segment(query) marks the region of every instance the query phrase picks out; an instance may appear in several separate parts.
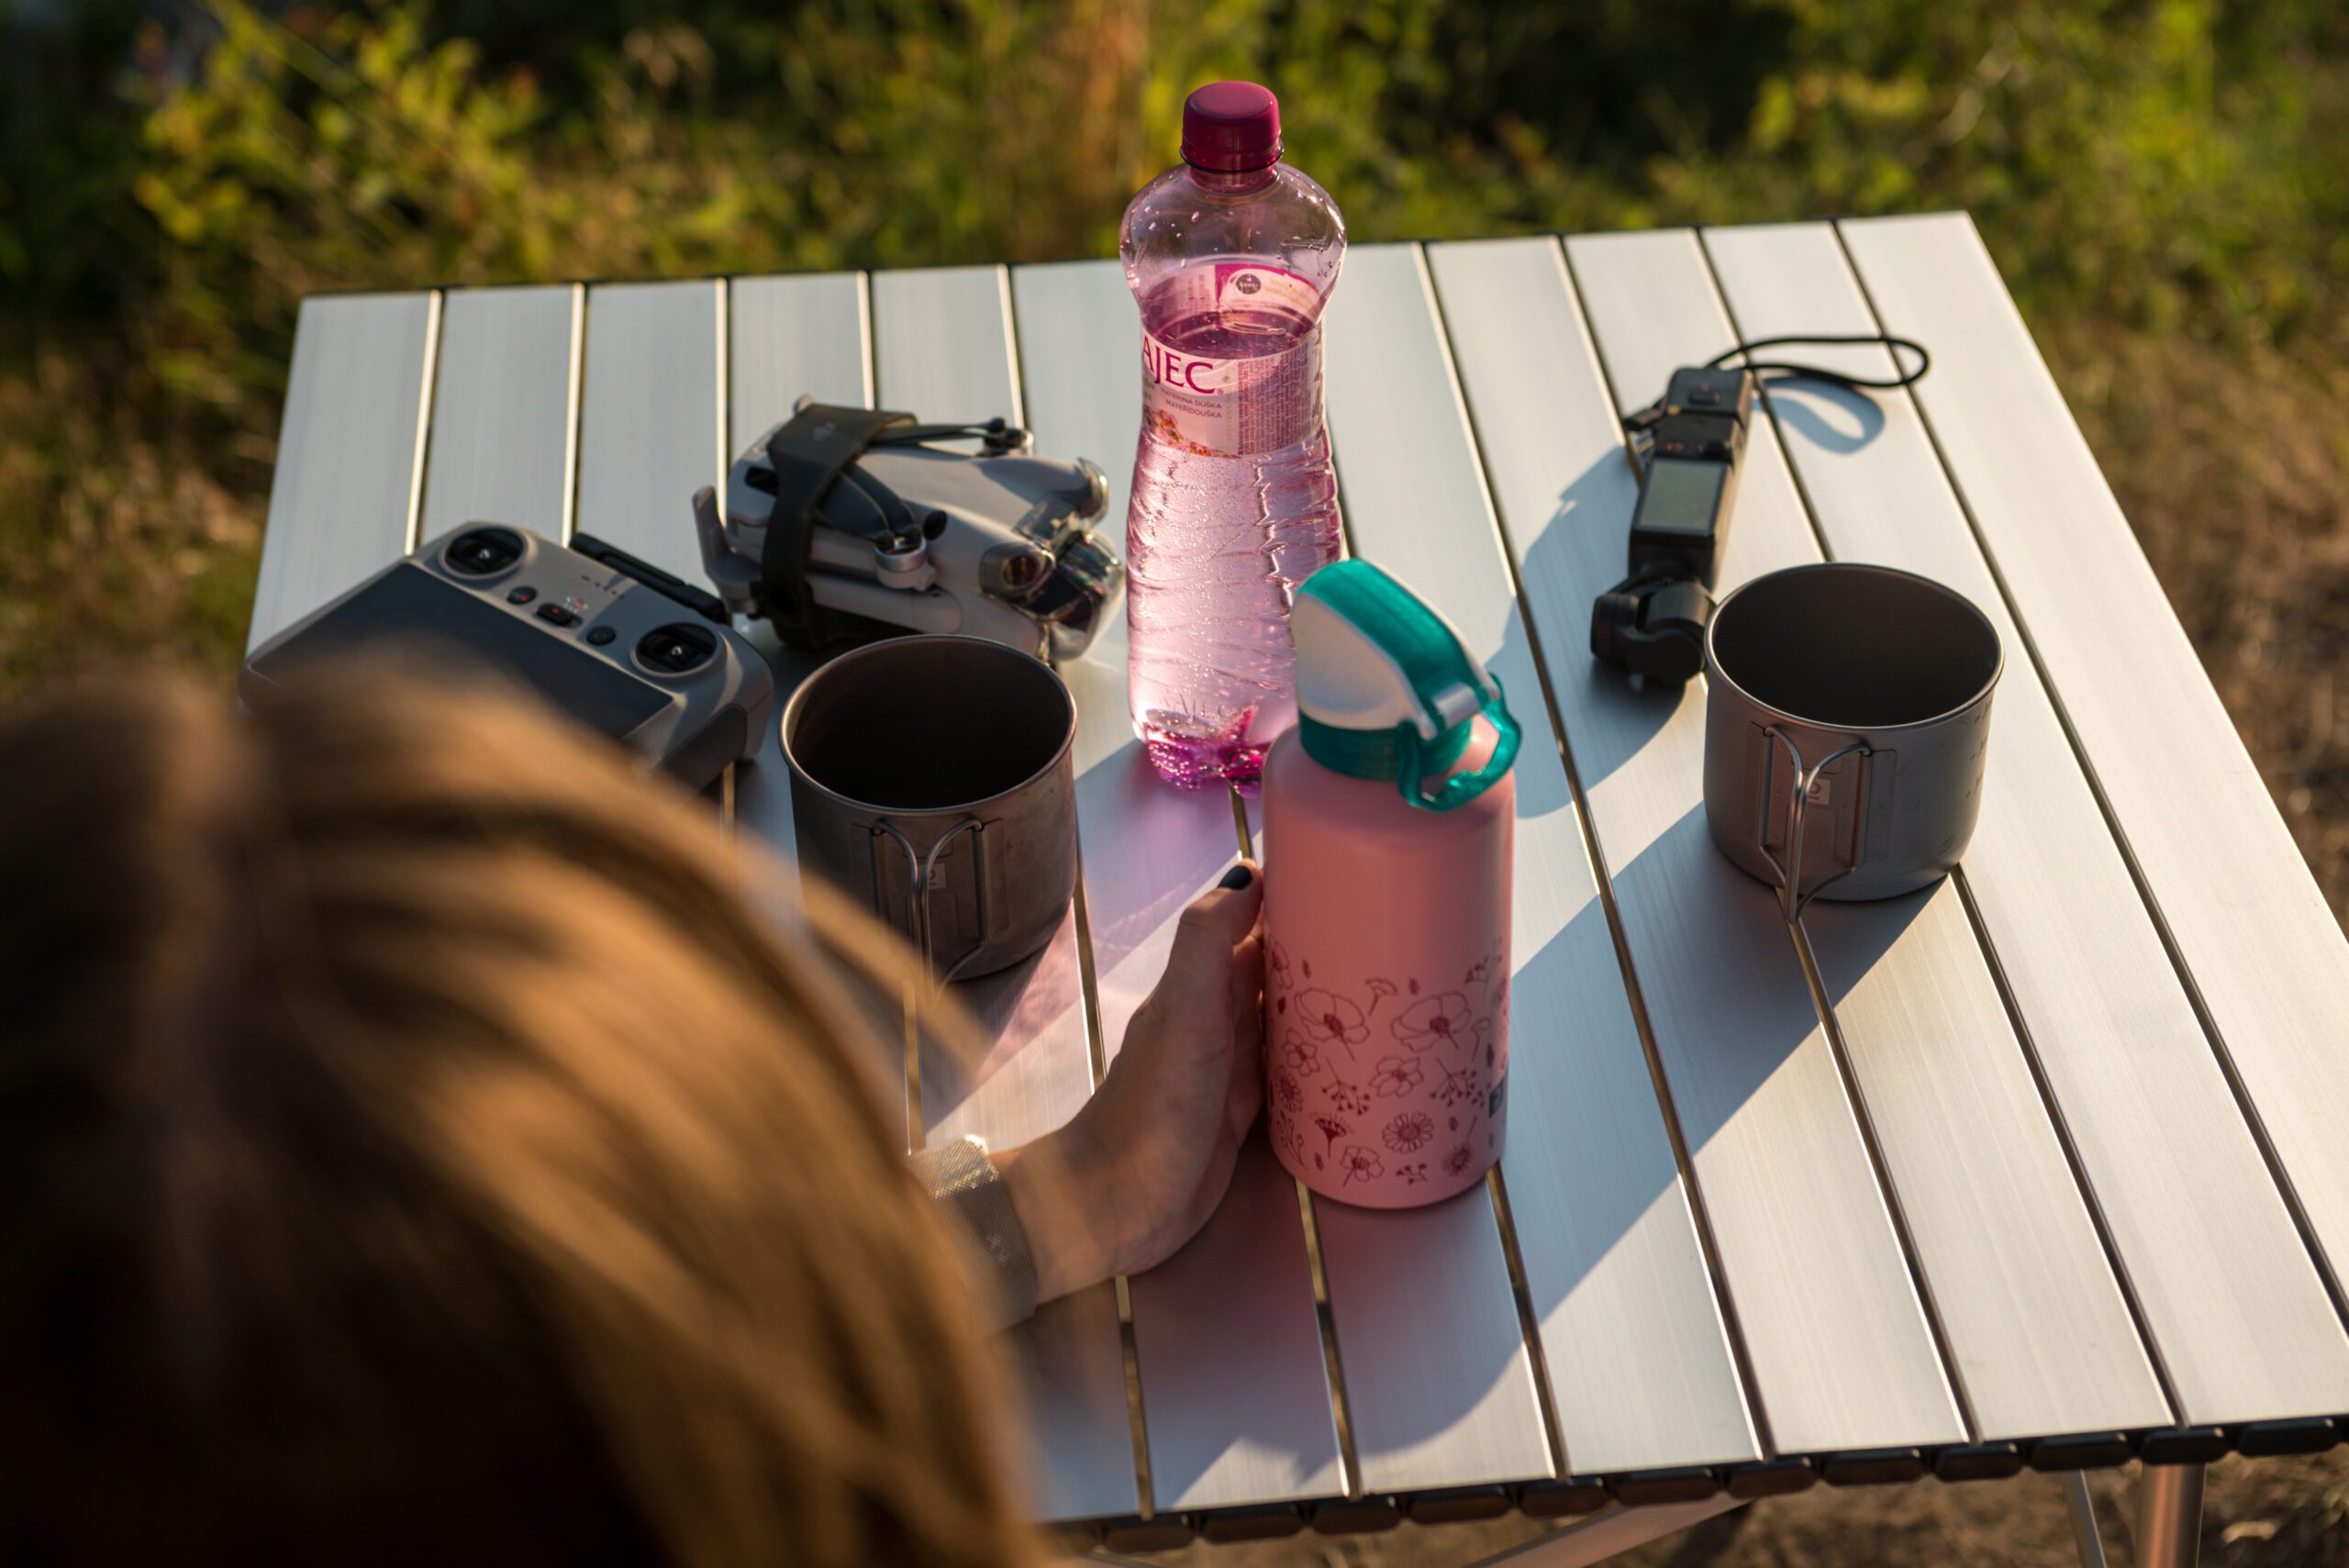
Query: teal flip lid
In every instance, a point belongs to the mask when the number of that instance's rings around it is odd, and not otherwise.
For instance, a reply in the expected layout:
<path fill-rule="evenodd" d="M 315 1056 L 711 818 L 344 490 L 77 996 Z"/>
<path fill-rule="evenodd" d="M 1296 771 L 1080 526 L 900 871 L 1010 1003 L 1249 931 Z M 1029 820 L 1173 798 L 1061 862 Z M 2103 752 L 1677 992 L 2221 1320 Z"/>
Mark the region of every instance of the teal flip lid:
<path fill-rule="evenodd" d="M 1508 773 L 1522 740 L 1498 682 L 1470 654 L 1456 629 L 1389 574 L 1365 561 L 1348 560 L 1323 568 L 1299 586 L 1290 621 L 1297 650 L 1300 740 L 1307 754 L 1320 765 L 1351 776 L 1395 782 L 1403 799 L 1422 810 L 1449 811 L 1475 799 Z M 1497 730 L 1494 749 L 1483 767 L 1449 777 L 1430 792 L 1424 782 L 1451 769 L 1465 750 L 1479 716 Z"/>

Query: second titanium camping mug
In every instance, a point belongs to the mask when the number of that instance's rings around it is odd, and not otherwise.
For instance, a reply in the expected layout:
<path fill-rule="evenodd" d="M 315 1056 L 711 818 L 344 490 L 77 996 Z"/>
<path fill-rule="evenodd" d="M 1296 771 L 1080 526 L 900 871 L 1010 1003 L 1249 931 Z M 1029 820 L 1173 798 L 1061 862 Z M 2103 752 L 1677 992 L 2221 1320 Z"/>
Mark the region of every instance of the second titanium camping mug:
<path fill-rule="evenodd" d="M 1965 597 L 1924 577 L 1879 566 L 1835 562 L 1795 567 L 1756 578 L 1722 599 L 1708 628 L 1704 803 L 1712 839 L 1730 861 L 1778 889 L 1790 919 L 1813 897 L 1861 901 L 1895 896 L 1932 884 L 1955 866 L 1973 833 L 1980 804 L 1993 694 L 2003 665 L 1999 638 L 1990 620 Z"/>
<path fill-rule="evenodd" d="M 1077 880 L 1073 756 L 1077 708 L 1054 671 L 1026 653 L 978 638 L 934 635 L 885 639 L 841 655 L 802 683 L 781 720 L 799 857 L 917 942 L 943 982 L 1005 969 L 1041 949 L 1060 928 Z"/>

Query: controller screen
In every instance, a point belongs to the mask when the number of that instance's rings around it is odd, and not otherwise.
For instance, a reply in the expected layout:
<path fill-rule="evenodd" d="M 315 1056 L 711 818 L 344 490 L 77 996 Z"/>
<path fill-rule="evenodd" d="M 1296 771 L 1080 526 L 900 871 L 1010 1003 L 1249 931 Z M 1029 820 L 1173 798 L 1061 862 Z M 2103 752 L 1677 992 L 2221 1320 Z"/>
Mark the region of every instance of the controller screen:
<path fill-rule="evenodd" d="M 422 669 L 443 674 L 470 668 L 489 668 L 534 690 L 569 716 L 618 740 L 625 737 L 670 706 L 670 695 L 572 642 L 571 634 L 541 629 L 469 592 L 416 568 L 404 566 L 381 576 L 252 666 L 260 674 L 280 681 L 314 661 L 366 651 L 377 656 L 403 648 L 414 651 Z"/>

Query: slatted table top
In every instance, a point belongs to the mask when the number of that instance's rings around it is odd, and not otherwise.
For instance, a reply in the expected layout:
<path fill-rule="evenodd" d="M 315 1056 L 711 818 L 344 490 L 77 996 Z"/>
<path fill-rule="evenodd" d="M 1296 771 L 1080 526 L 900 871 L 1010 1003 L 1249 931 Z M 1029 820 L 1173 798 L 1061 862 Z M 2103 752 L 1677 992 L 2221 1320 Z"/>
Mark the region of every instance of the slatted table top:
<path fill-rule="evenodd" d="M 1328 317 L 1328 401 L 1350 546 L 1412 584 L 1456 623 L 1519 700 L 1530 737 L 1520 765 L 1512 1129 L 1497 1179 L 1439 1207 L 1390 1214 L 1305 1200 L 1257 1141 L 1206 1231 L 1158 1271 L 1058 1302 L 1014 1335 L 1032 1407 L 1036 1511 L 1053 1520 L 1126 1520 L 1124 1540 L 1250 1528 L 1267 1506 L 1326 1509 L 1324 1521 L 1678 1498 L 1807 1485 L 2328 1445 L 2349 1402 L 2341 1273 L 2349 1243 L 2349 952 L 1967 218 L 1936 217 L 1353 249 Z M 700 572 L 686 498 L 805 393 L 954 418 L 1008 414 L 1045 451 L 1125 473 L 1140 420 L 1135 307 L 1113 261 L 314 298 L 302 310 L 251 635 L 257 640 L 429 535 L 475 517 L 599 536 L 693 581 Z M 1779 383 L 1750 442 L 1722 584 L 1822 557 L 1892 563 L 1955 585 L 1994 617 L 2009 650 L 1979 831 L 1959 875 L 1887 904 L 1811 906 L 1798 929 L 1709 846 L 1699 807 L 1703 686 L 1631 694 L 1583 652 L 1589 601 L 1620 575 L 1635 486 L 1617 418 L 1740 338 L 1885 328 L 1929 344 L 1935 369 L 1913 392 L 1865 395 Z M 974 990 L 998 1047 L 974 1073 L 924 1064 L 918 1133 L 1023 1142 L 1074 1113 L 1161 968 L 1175 915 L 1237 852 L 1228 801 L 1158 787 L 1127 724 L 1121 625 L 1074 667 L 1084 905 L 1041 959 Z M 789 851 L 788 787 L 770 736 L 768 761 L 735 770 L 732 820 Z M 1819 361 L 1881 376 L 1889 361 L 1876 349 L 1816 351 Z"/>

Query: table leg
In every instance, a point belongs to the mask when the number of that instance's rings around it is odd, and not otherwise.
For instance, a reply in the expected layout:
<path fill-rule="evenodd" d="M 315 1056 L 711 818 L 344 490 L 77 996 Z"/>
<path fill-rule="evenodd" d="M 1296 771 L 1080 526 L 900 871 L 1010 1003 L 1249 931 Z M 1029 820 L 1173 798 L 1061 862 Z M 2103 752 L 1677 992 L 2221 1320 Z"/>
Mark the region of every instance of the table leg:
<path fill-rule="evenodd" d="M 2139 1485 L 2139 1506 L 2134 1556 L 2139 1568 L 2195 1568 L 2198 1563 L 2204 1476 L 2203 1464 L 2150 1465 L 2143 1466 Z"/>
<path fill-rule="evenodd" d="M 2084 1472 L 2072 1471 L 2066 1476 L 2070 1518 L 2081 1568 L 2107 1568 L 2100 1536 Z"/>
<path fill-rule="evenodd" d="M 1474 1568 L 1584 1568 L 1745 1505 L 1745 1500 L 1722 1493 L 1698 1501 L 1613 1508 L 1470 1565 Z"/>

